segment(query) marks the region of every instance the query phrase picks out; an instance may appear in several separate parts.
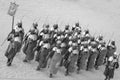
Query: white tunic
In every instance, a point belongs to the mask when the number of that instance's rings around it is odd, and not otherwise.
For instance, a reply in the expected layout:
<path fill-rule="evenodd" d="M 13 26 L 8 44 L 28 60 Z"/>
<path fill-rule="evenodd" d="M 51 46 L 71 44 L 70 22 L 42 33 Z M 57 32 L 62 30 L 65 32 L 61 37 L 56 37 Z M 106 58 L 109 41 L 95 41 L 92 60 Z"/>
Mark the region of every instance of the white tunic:
<path fill-rule="evenodd" d="M 32 39 L 33 41 L 37 40 L 37 35 L 33 34 L 30 34 L 28 37 L 28 39 Z"/>
<path fill-rule="evenodd" d="M 50 48 L 50 44 L 49 43 L 45 43 L 43 46 L 43 48 L 45 48 L 49 49 Z"/>
<path fill-rule="evenodd" d="M 24 29 L 20 28 L 16 25 L 14 28 L 15 32 L 19 32 L 23 30 Z"/>
<path fill-rule="evenodd" d="M 21 38 L 19 37 L 14 37 L 14 41 L 21 42 Z"/>

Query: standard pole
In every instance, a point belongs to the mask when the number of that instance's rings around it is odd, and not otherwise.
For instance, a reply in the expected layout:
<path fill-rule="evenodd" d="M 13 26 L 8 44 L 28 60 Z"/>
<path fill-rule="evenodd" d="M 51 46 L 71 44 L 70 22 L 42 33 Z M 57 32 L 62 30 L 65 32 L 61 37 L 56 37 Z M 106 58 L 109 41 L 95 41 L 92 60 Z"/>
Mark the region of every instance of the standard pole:
<path fill-rule="evenodd" d="M 12 29 L 13 31 L 14 23 L 14 16 L 12 16 Z"/>

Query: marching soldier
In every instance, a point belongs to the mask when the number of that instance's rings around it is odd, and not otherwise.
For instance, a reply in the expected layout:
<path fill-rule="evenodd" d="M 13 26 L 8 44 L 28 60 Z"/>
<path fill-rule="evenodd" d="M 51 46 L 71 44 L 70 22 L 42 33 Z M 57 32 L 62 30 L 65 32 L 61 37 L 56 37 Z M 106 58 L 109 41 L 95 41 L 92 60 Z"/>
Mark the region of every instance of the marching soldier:
<path fill-rule="evenodd" d="M 62 51 L 61 54 L 62 55 L 62 59 L 59 66 L 63 66 L 64 60 L 64 58 L 68 50 L 68 45 L 67 44 L 68 42 L 66 41 L 69 41 L 65 38 L 64 34 L 65 33 L 61 34 L 61 42 L 62 40 L 61 47 Z"/>
<path fill-rule="evenodd" d="M 90 52 L 90 54 L 87 65 L 87 70 L 92 70 L 94 68 L 96 60 L 97 57 L 99 52 L 98 53 L 97 46 L 97 42 L 94 40 L 90 42 L 90 48 L 89 46 Z"/>
<path fill-rule="evenodd" d="M 58 71 L 59 65 L 56 65 L 61 62 L 62 58 L 61 51 L 62 53 L 61 44 L 61 40 L 57 40 L 56 47 L 54 49 L 55 52 L 51 60 L 51 62 L 49 66 L 49 69 L 50 73 L 49 77 L 52 78 L 54 74 L 56 74 Z"/>
<path fill-rule="evenodd" d="M 72 37 L 70 36 L 68 37 L 69 39 L 68 43 L 66 43 L 66 49 L 67 49 L 65 54 L 63 58 L 63 65 L 66 69 L 67 68 L 69 61 L 69 56 L 71 55 L 72 43 L 72 39 L 71 41 Z"/>
<path fill-rule="evenodd" d="M 78 49 L 78 43 L 77 45 L 76 41 L 74 41 L 76 42 L 72 41 L 72 47 L 69 48 L 69 52 L 72 54 L 69 55 L 67 65 L 65 66 L 66 70 L 65 74 L 66 76 L 70 74 L 68 73 L 71 73 L 75 71 L 75 68 L 78 57 L 79 52 Z"/>
<path fill-rule="evenodd" d="M 40 55 L 41 51 L 42 43 L 48 39 L 49 41 L 50 39 L 50 35 L 49 24 L 45 25 L 44 23 L 43 28 L 43 30 L 39 33 L 38 38 L 37 44 L 35 48 L 34 47 L 34 51 L 37 51 L 36 59 L 35 60 L 39 62 Z M 50 41 L 49 42 L 50 44 Z"/>
<path fill-rule="evenodd" d="M 62 32 L 59 31 L 53 35 L 53 39 L 50 40 L 50 44 L 51 46 L 49 54 L 47 57 L 48 63 L 48 68 L 50 64 L 53 56 L 55 54 L 57 47 L 56 46 L 61 43 L 64 39 L 63 37 L 64 37 L 62 33 Z"/>
<path fill-rule="evenodd" d="M 103 42 L 103 43 L 98 45 L 98 49 L 99 53 L 97 58 L 96 61 L 95 68 L 98 69 L 99 69 L 99 66 L 103 65 L 107 52 L 107 48 L 105 44 L 105 42 Z"/>
<path fill-rule="evenodd" d="M 33 25 L 29 31 L 26 35 L 24 40 L 25 42 L 25 44 L 23 48 L 23 52 L 24 52 L 26 56 L 24 60 L 23 61 L 23 62 L 27 62 L 34 59 L 34 48 L 35 48 L 37 43 L 38 35 L 39 30 L 37 28 L 38 24 L 37 23 L 33 23 Z"/>
<path fill-rule="evenodd" d="M 8 36 L 7 40 L 10 41 L 10 42 L 6 51 L 5 55 L 8 59 L 7 62 L 7 66 L 11 66 L 11 64 L 17 52 L 18 53 L 20 51 L 21 47 L 22 43 L 21 45 L 24 34 L 24 32 L 22 27 L 22 23 L 19 23 L 18 21 L 18 23 Z"/>
<path fill-rule="evenodd" d="M 86 70 L 87 68 L 87 64 L 89 56 L 89 48 L 88 50 L 89 45 L 88 41 L 85 41 L 81 42 L 81 44 L 79 56 L 77 64 L 78 70 L 77 68 L 77 72 L 78 74 L 80 70 Z"/>
<path fill-rule="evenodd" d="M 112 57 L 115 51 L 116 53 L 116 48 L 117 50 L 115 43 L 115 41 L 110 41 L 108 45 L 107 46 L 107 52 L 106 56 L 107 60 L 111 55 Z"/>
<path fill-rule="evenodd" d="M 49 54 L 50 50 L 50 45 L 49 40 L 51 40 L 47 38 L 46 40 L 45 38 L 41 44 L 42 46 L 41 47 L 41 51 L 39 57 L 39 64 L 36 70 L 40 70 L 41 68 L 45 68 L 47 64 L 46 58 Z"/>
<path fill-rule="evenodd" d="M 118 55 L 116 55 L 116 51 L 114 55 L 115 56 L 110 56 L 106 65 L 104 73 L 105 77 L 105 80 L 109 80 L 113 78 L 114 77 L 114 73 L 115 69 L 118 69 L 119 68 Z"/>

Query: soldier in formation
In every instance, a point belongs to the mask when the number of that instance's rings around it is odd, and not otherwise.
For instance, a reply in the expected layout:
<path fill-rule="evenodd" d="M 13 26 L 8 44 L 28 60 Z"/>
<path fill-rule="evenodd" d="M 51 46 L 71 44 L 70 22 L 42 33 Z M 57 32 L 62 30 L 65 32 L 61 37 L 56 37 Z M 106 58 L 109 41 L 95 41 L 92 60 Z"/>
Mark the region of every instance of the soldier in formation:
<path fill-rule="evenodd" d="M 21 46 L 22 46 L 22 42 L 24 35 L 24 29 L 22 27 L 22 23 L 23 22 L 19 21 L 9 34 L 7 38 L 7 41 L 9 41 L 9 44 L 7 49 L 5 53 L 5 55 L 7 58 L 7 66 L 11 66 L 13 60 L 16 54 L 16 53 L 20 52 Z"/>

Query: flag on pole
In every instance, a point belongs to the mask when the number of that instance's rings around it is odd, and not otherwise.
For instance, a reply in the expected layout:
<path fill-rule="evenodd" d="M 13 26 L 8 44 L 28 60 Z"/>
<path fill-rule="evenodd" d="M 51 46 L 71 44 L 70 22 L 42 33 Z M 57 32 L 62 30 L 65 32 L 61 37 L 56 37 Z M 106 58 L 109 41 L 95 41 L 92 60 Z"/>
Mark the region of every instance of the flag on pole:
<path fill-rule="evenodd" d="M 16 12 L 19 5 L 14 2 L 11 2 L 10 5 L 8 12 L 8 15 L 13 16 L 14 16 Z"/>

